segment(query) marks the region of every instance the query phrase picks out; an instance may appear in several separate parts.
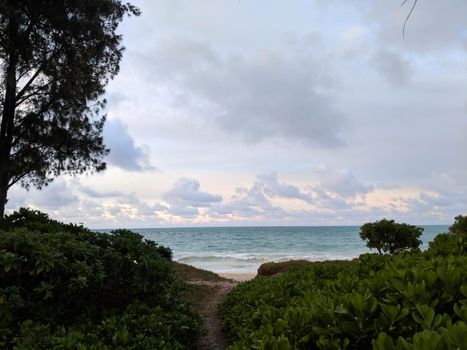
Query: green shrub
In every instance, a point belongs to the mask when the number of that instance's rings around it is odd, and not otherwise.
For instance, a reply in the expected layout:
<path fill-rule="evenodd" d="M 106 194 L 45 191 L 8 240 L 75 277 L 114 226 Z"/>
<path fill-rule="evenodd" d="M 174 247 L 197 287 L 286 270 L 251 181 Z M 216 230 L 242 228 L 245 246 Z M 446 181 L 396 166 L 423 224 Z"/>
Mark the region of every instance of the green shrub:
<path fill-rule="evenodd" d="M 305 260 L 289 260 L 291 261 L 277 262 L 270 262 L 260 265 L 257 272 L 258 276 L 270 276 L 289 271 L 289 270 L 294 269 L 308 267 L 312 262 Z"/>
<path fill-rule="evenodd" d="M 455 237 L 442 235 L 437 237 L 426 252 L 403 253 L 396 256 L 365 254 L 352 261 L 341 261 L 321 263 L 314 263 L 308 267 L 271 277 L 258 277 L 251 281 L 241 284 L 229 293 L 220 310 L 231 340 L 231 349 L 373 349 L 377 350 L 406 349 L 422 350 L 449 349 L 465 349 L 467 342 L 467 256 L 463 246 L 459 249 L 460 236 Z"/>
<path fill-rule="evenodd" d="M 6 218 L 4 228 L 0 235 L 0 348 L 37 349 L 57 348 L 62 349 L 175 349 L 187 347 L 200 335 L 200 320 L 181 297 L 186 285 L 176 277 L 169 261 L 169 250 L 128 230 L 115 230 L 112 234 L 94 233 L 80 226 L 68 225 L 49 219 L 44 213 L 22 210 Z"/>
<path fill-rule="evenodd" d="M 467 254 L 467 234 L 462 234 L 454 235 L 444 233 L 446 234 L 438 234 L 433 241 L 429 243 L 429 247 L 426 253 L 431 256 L 439 256 L 458 255 L 462 255 Z"/>
<path fill-rule="evenodd" d="M 449 228 L 449 232 L 452 234 L 459 235 L 464 234 L 462 235 L 467 235 L 467 215 L 465 216 L 460 215 L 455 217 L 455 222 Z"/>
<path fill-rule="evenodd" d="M 7 216 L 1 221 L 1 229 L 5 231 L 10 231 L 19 228 L 29 231 L 34 231 L 51 233 L 58 232 L 66 232 L 79 234 L 80 233 L 88 233 L 92 232 L 81 225 L 67 224 L 49 218 L 48 214 L 27 208 L 21 208 L 16 212 Z"/>
<path fill-rule="evenodd" d="M 360 237 L 367 242 L 367 246 L 371 249 L 375 247 L 380 254 L 387 252 L 392 255 L 396 255 L 405 250 L 414 249 L 418 248 L 421 243 L 420 237 L 423 231 L 423 228 L 403 223 L 397 223 L 393 220 L 382 219 L 373 223 L 367 223 L 362 226 L 360 230 Z"/>
<path fill-rule="evenodd" d="M 432 242 L 429 243 L 429 247 L 426 254 L 430 256 L 466 255 L 467 253 L 467 216 L 463 216 L 459 215 L 455 219 L 454 223 L 449 227 L 449 233 L 445 233 L 437 235 Z"/>

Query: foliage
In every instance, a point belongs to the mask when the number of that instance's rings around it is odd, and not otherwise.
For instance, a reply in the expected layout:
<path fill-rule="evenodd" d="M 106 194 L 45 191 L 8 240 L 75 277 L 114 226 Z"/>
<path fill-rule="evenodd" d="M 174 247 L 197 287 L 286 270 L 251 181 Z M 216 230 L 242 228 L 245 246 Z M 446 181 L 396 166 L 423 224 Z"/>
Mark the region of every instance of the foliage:
<path fill-rule="evenodd" d="M 456 235 L 448 234 L 440 234 L 436 236 L 432 242 L 430 242 L 426 255 L 435 256 L 462 255 L 467 254 L 467 234 L 460 234 Z"/>
<path fill-rule="evenodd" d="M 367 241 L 367 246 L 370 248 L 376 248 L 380 254 L 388 252 L 392 255 L 396 255 L 405 250 L 418 248 L 421 243 L 420 237 L 423 231 L 423 228 L 403 223 L 397 223 L 393 220 L 382 219 L 373 223 L 366 223 L 361 227 L 360 236 L 362 239 Z"/>
<path fill-rule="evenodd" d="M 376 350 L 407 349 L 421 350 L 450 349 L 465 349 L 467 342 L 467 256 L 456 240 L 441 238 L 432 243 L 427 252 L 406 252 L 396 256 L 365 254 L 352 261 L 339 261 L 313 264 L 308 267 L 271 277 L 258 277 L 235 288 L 219 308 L 232 342 L 230 349 L 254 349 L 271 350 L 294 349 L 372 349 Z M 437 256 L 436 251 L 451 252 Z"/>
<path fill-rule="evenodd" d="M 429 247 L 426 254 L 430 256 L 466 255 L 467 253 L 467 216 L 460 215 L 455 217 L 454 222 L 449 228 L 449 233 L 444 233 L 439 235 L 435 237 L 433 241 L 429 243 Z"/>
<path fill-rule="evenodd" d="M 139 15 L 139 9 L 120 0 L 60 1 L 38 0 L 7 0 L 0 3 L 0 65 L 1 69 L 0 104 L 1 129 L 0 136 L 0 214 L 3 215 L 7 189 L 18 182 L 27 188 L 31 185 L 40 188 L 61 173 L 83 173 L 89 171 L 101 171 L 106 167 L 103 158 L 108 152 L 103 143 L 102 133 L 105 117 L 101 114 L 106 102 L 102 97 L 106 85 L 118 72 L 123 50 L 121 35 L 117 33 L 118 26 L 125 15 Z"/>
<path fill-rule="evenodd" d="M 465 216 L 460 215 L 455 217 L 455 221 L 449 228 L 449 232 L 452 234 L 460 235 L 461 234 L 467 235 L 467 215 Z"/>
<path fill-rule="evenodd" d="M 202 281 L 217 282 L 221 282 L 230 281 L 230 280 L 219 275 L 211 271 L 206 270 L 193 267 L 193 266 L 185 264 L 178 262 L 173 262 L 173 268 L 177 276 L 178 276 L 185 281 Z"/>
<path fill-rule="evenodd" d="M 112 234 L 94 233 L 80 226 L 68 225 L 49 219 L 43 213 L 27 210 L 22 210 L 5 219 L 8 226 L 0 235 L 0 348 L 35 349 L 180 349 L 187 348 L 200 334 L 200 321 L 182 297 L 186 285 L 177 278 L 167 257 L 168 250 L 149 240 L 143 240 L 142 236 L 128 230 L 115 230 Z"/>
<path fill-rule="evenodd" d="M 292 261 L 276 262 L 270 262 L 262 264 L 258 269 L 258 276 L 270 276 L 289 271 L 289 270 L 294 269 L 306 267 L 313 263 L 307 260 L 290 260 Z"/>
<path fill-rule="evenodd" d="M 1 223 L 3 230 L 10 231 L 18 228 L 25 229 L 29 231 L 35 231 L 51 233 L 61 232 L 86 233 L 91 233 L 91 231 L 80 225 L 71 224 L 66 224 L 49 218 L 48 214 L 35 210 L 27 208 L 20 208 L 19 210 L 5 217 Z"/>

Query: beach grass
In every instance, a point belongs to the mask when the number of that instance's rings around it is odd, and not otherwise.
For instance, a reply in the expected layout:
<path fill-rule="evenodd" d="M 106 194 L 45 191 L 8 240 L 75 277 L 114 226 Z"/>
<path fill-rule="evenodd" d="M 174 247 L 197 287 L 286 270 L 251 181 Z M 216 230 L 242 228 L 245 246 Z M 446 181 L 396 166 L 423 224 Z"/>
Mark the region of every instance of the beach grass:
<path fill-rule="evenodd" d="M 177 262 L 173 262 L 173 267 L 176 274 L 179 277 L 183 280 L 188 282 L 195 281 L 223 282 L 228 281 L 232 281 L 229 279 L 221 276 L 211 271 L 206 270 L 197 268 L 193 266 L 182 263 Z"/>

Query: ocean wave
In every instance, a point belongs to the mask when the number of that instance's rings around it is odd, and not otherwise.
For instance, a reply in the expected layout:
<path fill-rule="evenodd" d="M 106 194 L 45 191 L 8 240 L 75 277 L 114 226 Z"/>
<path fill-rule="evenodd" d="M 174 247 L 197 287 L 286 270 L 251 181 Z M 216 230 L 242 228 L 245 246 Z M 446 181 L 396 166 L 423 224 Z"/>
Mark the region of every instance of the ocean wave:
<path fill-rule="evenodd" d="M 312 261 L 339 260 L 347 260 L 355 258 L 357 255 L 343 255 L 325 254 L 321 255 L 285 254 L 257 255 L 225 255 L 218 254 L 214 255 L 193 255 L 174 257 L 176 261 L 189 264 L 192 263 L 224 263 L 235 262 L 247 264 L 260 264 L 268 262 L 280 262 L 292 260 L 298 260 L 300 259 Z"/>
<path fill-rule="evenodd" d="M 305 255 L 301 254 L 297 255 L 276 255 L 278 254 L 264 255 L 222 255 L 188 255 L 180 257 L 175 256 L 173 260 L 194 266 L 198 268 L 209 270 L 217 273 L 234 272 L 256 273 L 260 265 L 267 262 L 278 262 L 302 259 L 312 261 L 339 260 L 349 260 L 355 258 L 356 256 L 333 255 L 329 254 L 323 255 Z"/>
<path fill-rule="evenodd" d="M 240 256 L 218 255 L 203 255 L 205 256 L 197 255 L 191 256 L 186 256 L 178 258 L 176 256 L 175 259 L 176 261 L 185 263 L 194 262 L 222 262 L 235 261 L 247 263 L 263 263 L 271 260 L 266 257 L 244 257 Z"/>

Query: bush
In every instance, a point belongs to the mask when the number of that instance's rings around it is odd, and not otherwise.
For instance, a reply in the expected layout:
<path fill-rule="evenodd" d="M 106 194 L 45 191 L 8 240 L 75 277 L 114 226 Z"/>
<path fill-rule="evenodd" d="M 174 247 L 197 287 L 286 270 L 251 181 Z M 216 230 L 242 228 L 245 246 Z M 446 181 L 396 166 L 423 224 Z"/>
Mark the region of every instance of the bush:
<path fill-rule="evenodd" d="M 376 248 L 379 254 L 388 252 L 392 255 L 396 255 L 405 250 L 418 248 L 421 243 L 420 237 L 423 231 L 423 228 L 403 223 L 397 223 L 393 220 L 382 219 L 373 223 L 367 223 L 362 226 L 360 230 L 360 236 L 362 239 L 367 241 L 367 246 L 370 248 Z"/>
<path fill-rule="evenodd" d="M 455 222 L 449 228 L 449 232 L 452 234 L 459 235 L 464 234 L 462 235 L 467 235 L 467 216 L 464 216 L 460 215 L 456 217 L 455 218 Z"/>
<path fill-rule="evenodd" d="M 128 230 L 115 230 L 112 234 L 94 233 L 80 226 L 68 225 L 49 219 L 46 214 L 23 209 L 6 218 L 3 230 L 0 234 L 0 348 L 35 349 L 48 349 L 56 347 L 62 349 L 180 349 L 188 347 L 200 334 L 200 320 L 181 297 L 186 285 L 176 277 L 168 260 L 171 256 L 170 251 Z"/>
<path fill-rule="evenodd" d="M 318 262 L 310 268 L 288 272 L 274 277 L 260 277 L 240 285 L 231 292 L 221 306 L 221 313 L 232 340 L 231 349 L 409 349 L 465 349 L 467 322 L 467 256 L 428 258 L 424 253 L 392 257 L 366 254 L 357 260 L 320 266 Z M 430 339 L 434 341 L 434 345 L 429 343 Z"/>
<path fill-rule="evenodd" d="M 455 235 L 441 234 L 434 239 L 426 253 L 416 250 L 395 255 L 364 254 L 352 261 L 316 262 L 304 268 L 293 270 L 271 277 L 259 277 L 239 285 L 230 293 L 220 307 L 220 311 L 231 340 L 230 350 L 243 349 L 280 350 L 285 349 L 330 349 L 417 350 L 467 349 L 467 254 L 466 234 Z"/>
<path fill-rule="evenodd" d="M 453 234 L 438 234 L 433 241 L 429 243 L 429 247 L 426 253 L 431 256 L 438 256 L 459 255 L 463 255 L 467 254 L 467 234 L 451 235 Z"/>
<path fill-rule="evenodd" d="M 305 260 L 289 260 L 291 261 L 277 262 L 270 262 L 260 265 L 257 272 L 258 276 L 270 276 L 289 271 L 289 270 L 294 269 L 308 267 L 312 262 Z"/>

